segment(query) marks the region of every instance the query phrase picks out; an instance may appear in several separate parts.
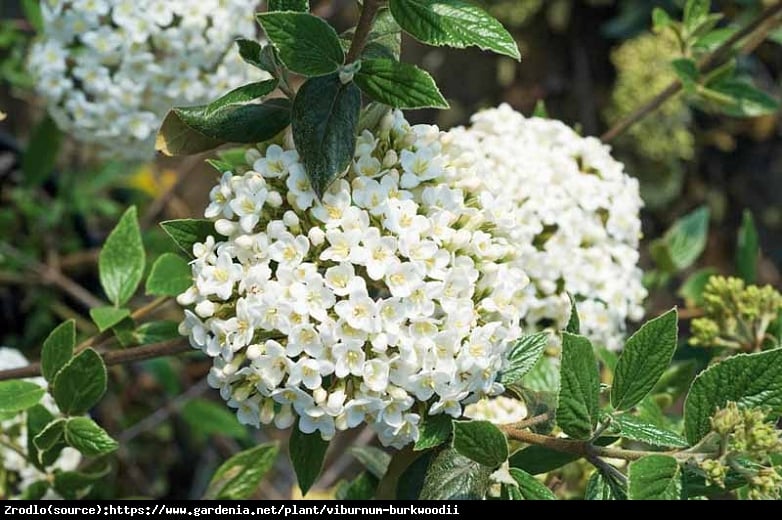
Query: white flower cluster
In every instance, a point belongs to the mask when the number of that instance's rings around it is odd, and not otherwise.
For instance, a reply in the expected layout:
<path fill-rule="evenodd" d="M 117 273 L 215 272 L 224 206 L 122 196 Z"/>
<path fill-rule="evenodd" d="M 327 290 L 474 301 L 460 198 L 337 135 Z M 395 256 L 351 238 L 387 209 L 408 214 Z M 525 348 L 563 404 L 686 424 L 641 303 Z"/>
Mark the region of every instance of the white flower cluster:
<path fill-rule="evenodd" d="M 20 495 L 32 484 L 38 481 L 48 479 L 47 474 L 42 472 L 28 461 L 22 454 L 27 452 L 27 441 L 26 414 L 21 413 L 9 418 L 0 421 L 0 496 L 16 493 Z M 55 470 L 70 471 L 75 470 L 81 461 L 81 456 L 78 451 L 67 446 L 62 451 L 58 459 L 46 470 L 49 475 Z M 0 370 L 4 370 L 23 367 L 28 365 L 28 361 L 18 350 L 0 346 Z M 52 413 L 56 415 L 59 411 L 51 396 L 47 394 L 40 403 Z M 43 387 L 47 386 L 43 378 L 29 379 Z M 44 498 L 59 498 L 51 489 Z"/>
<path fill-rule="evenodd" d="M 237 36 L 253 36 L 252 4 L 241 0 L 42 0 L 41 7 L 44 24 L 43 39 L 34 45 L 29 58 L 29 68 L 36 81 L 38 91 L 46 98 L 50 113 L 62 130 L 85 142 L 96 143 L 118 157 L 146 159 L 154 154 L 154 135 L 166 112 L 173 106 L 205 103 L 249 81 L 252 68 L 241 61 L 233 41 Z"/>
<path fill-rule="evenodd" d="M 512 230 L 511 241 L 518 248 L 523 268 L 532 281 L 524 290 L 521 312 L 525 329 L 563 328 L 569 317 L 568 292 L 575 297 L 581 321 L 582 332 L 596 342 L 614 350 L 621 347 L 626 320 L 640 320 L 643 315 L 642 302 L 646 295 L 637 263 L 639 259 L 638 247 L 641 231 L 639 212 L 642 205 L 637 181 L 624 173 L 622 164 L 611 157 L 609 148 L 595 138 L 581 136 L 560 121 L 537 118 L 526 118 L 506 104 L 496 108 L 480 112 L 472 117 L 472 127 L 454 129 L 450 133 L 452 139 L 478 157 L 482 170 L 480 174 L 488 188 L 497 198 L 491 210 L 496 219 Z"/>
<path fill-rule="evenodd" d="M 520 422 L 526 418 L 528 414 L 526 405 L 523 401 L 505 396 L 499 396 L 495 398 L 485 398 L 475 403 L 467 405 L 464 410 L 464 417 L 476 420 L 488 421 L 498 425 L 514 424 Z"/>
<path fill-rule="evenodd" d="M 247 171 L 225 173 L 211 192 L 211 202 L 205 213 L 222 237 L 194 245 L 192 266 L 194 285 L 177 299 L 190 308 L 180 329 L 194 346 L 215 359 L 208 381 L 237 412 L 241 422 L 254 425 L 273 423 L 282 428 L 292 425 L 298 415 L 298 428 L 305 433 L 319 431 L 324 439 L 365 422 L 375 430 L 383 444 L 400 447 L 417 440 L 422 416 L 444 413 L 460 418 L 464 403 L 503 391 L 495 380 L 508 346 L 521 335 L 520 323 L 528 280 L 512 240 L 514 222 L 495 218 L 495 197 L 483 187 L 471 159 L 434 126 L 410 126 L 400 112 L 391 112 L 375 133 L 362 132 L 348 174 L 334 183 L 320 202 L 316 200 L 296 151 L 274 144 L 247 151 Z"/>

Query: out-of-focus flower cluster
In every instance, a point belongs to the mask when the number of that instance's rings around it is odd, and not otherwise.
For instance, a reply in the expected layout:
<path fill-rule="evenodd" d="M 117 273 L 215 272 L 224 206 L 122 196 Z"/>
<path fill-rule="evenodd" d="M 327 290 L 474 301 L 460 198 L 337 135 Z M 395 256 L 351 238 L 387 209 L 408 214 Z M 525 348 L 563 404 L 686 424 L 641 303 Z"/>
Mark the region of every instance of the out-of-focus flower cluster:
<path fill-rule="evenodd" d="M 464 410 L 464 416 L 470 419 L 488 421 L 498 425 L 502 425 L 518 423 L 525 419 L 528 415 L 528 411 L 525 403 L 520 400 L 505 396 L 499 396 L 495 398 L 486 398 L 474 403 L 467 405 Z"/>
<path fill-rule="evenodd" d="M 681 55 L 681 49 L 672 31 L 667 30 L 657 34 L 645 34 L 625 42 L 612 52 L 612 59 L 617 71 L 617 78 L 612 95 L 612 103 L 606 114 L 609 121 L 614 122 L 623 118 L 668 86 L 676 77 L 670 62 Z M 692 159 L 694 152 L 694 137 L 690 129 L 693 114 L 682 97 L 673 97 L 652 113 L 628 129 L 625 139 L 630 141 L 633 149 L 642 159 L 667 164 L 672 161 Z"/>
<path fill-rule="evenodd" d="M 183 0 L 43 0 L 41 6 L 45 30 L 43 37 L 31 50 L 29 65 L 39 92 L 47 99 L 49 112 L 61 129 L 83 141 L 98 144 L 116 157 L 145 159 L 152 156 L 154 136 L 163 116 L 172 106 L 204 103 L 248 81 L 252 69 L 242 62 L 232 41 L 238 36 L 253 36 L 254 28 L 251 5 L 242 0 L 206 0 L 195 2 Z"/>
<path fill-rule="evenodd" d="M 639 258 L 638 247 L 641 231 L 639 212 L 642 205 L 637 181 L 624 173 L 622 164 L 612 158 L 607 147 L 594 138 L 580 136 L 561 122 L 537 118 L 526 118 L 506 105 L 475 114 L 471 128 L 452 130 L 448 136 L 479 160 L 478 176 L 494 196 L 494 204 L 487 208 L 490 217 L 511 230 L 511 241 L 520 257 L 520 263 L 532 282 L 523 289 L 520 311 L 525 331 L 550 327 L 559 330 L 566 325 L 569 315 L 569 292 L 577 301 L 583 334 L 611 349 L 621 348 L 626 320 L 639 320 L 643 315 L 642 302 L 646 294 L 641 281 L 642 274 L 637 264 Z"/>
<path fill-rule="evenodd" d="M 770 285 L 759 287 L 755 285 L 746 286 L 743 280 L 731 277 L 711 276 L 703 291 L 703 305 L 705 316 L 692 320 L 692 333 L 690 344 L 706 347 L 725 347 L 746 351 L 761 350 L 767 342 L 767 331 L 772 322 L 777 319 L 782 308 L 782 295 Z"/>
<path fill-rule="evenodd" d="M 782 494 L 782 477 L 773 464 L 774 458 L 782 454 L 782 437 L 773 420 L 768 420 L 768 411 L 761 408 L 739 408 L 735 402 L 728 402 L 725 407 L 717 411 L 711 419 L 712 431 L 722 437 L 723 453 L 719 458 L 704 460 L 700 465 L 709 483 L 724 487 L 730 471 L 737 471 L 747 482 L 747 494 L 749 499 L 779 499 Z"/>
<path fill-rule="evenodd" d="M 456 141 L 432 126 L 410 126 L 399 111 L 388 114 L 375 133 L 362 132 L 347 176 L 337 180 L 318 203 L 296 151 L 273 143 L 247 152 L 247 172 L 226 172 L 213 191 L 205 216 L 214 219 L 218 238 L 194 245 L 193 285 L 178 301 L 190 307 L 181 328 L 193 345 L 215 358 L 209 379 L 244 423 L 289 426 L 298 418 L 298 428 L 305 433 L 317 431 L 325 438 L 365 422 L 373 427 L 384 444 L 400 447 L 417 440 L 422 415 L 444 413 L 460 418 L 464 403 L 503 391 L 495 379 L 503 364 L 505 351 L 520 335 L 528 280 L 513 236 L 515 223 L 494 210 L 498 199 L 486 188 L 470 154 L 461 149 Z"/>
<path fill-rule="evenodd" d="M 23 496 L 28 487 L 37 482 L 45 479 L 56 470 L 69 471 L 74 471 L 82 459 L 80 453 L 74 449 L 69 447 L 64 448 L 56 461 L 43 472 L 29 461 L 26 456 L 28 444 L 26 420 L 26 413 L 21 413 L 5 418 L 0 418 L 0 489 L 0 496 L 5 498 L 19 496 Z M 27 359 L 17 350 L 5 347 L 0 347 L 0 370 L 4 370 L 22 367 L 28 364 Z M 48 411 L 55 415 L 60 412 L 50 395 L 46 394 L 41 403 Z M 34 378 L 33 381 L 43 387 L 47 385 L 42 378 Z M 59 498 L 51 489 L 44 498 Z"/>

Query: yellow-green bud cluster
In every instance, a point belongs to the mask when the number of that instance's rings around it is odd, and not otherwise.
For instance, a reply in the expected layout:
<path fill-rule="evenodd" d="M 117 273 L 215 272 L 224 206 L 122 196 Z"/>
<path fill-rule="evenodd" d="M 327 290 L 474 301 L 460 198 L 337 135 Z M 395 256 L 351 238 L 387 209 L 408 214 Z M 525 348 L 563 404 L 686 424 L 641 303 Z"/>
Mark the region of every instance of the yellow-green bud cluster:
<path fill-rule="evenodd" d="M 755 285 L 746 286 L 741 279 L 730 277 L 712 276 L 705 287 L 703 295 L 705 316 L 692 321 L 692 336 L 689 340 L 692 345 L 708 347 L 728 347 L 748 351 L 761 349 L 767 337 L 768 326 L 776 319 L 782 307 L 782 295 L 771 286 L 759 287 Z"/>
<path fill-rule="evenodd" d="M 613 123 L 623 118 L 649 100 L 654 94 L 663 90 L 676 78 L 670 63 L 674 59 L 680 56 L 680 47 L 672 31 L 665 31 L 659 34 L 645 34 L 627 41 L 613 51 L 611 58 L 617 72 L 617 77 L 612 96 L 612 102 L 606 113 L 607 119 Z M 627 133 L 627 139 L 640 158 L 658 162 L 668 162 L 672 160 L 690 160 L 694 153 L 694 138 L 689 128 L 692 120 L 692 114 L 682 97 L 673 97 L 652 114 L 630 128 Z"/>
<path fill-rule="evenodd" d="M 712 430 L 721 437 L 721 454 L 720 458 L 701 461 L 700 467 L 708 483 L 724 488 L 729 469 L 733 468 L 746 479 L 749 499 L 762 499 L 779 498 L 782 490 L 782 477 L 773 466 L 772 456 L 782 454 L 782 438 L 774 423 L 767 419 L 767 410 L 760 408 L 740 409 L 736 402 L 728 402 L 725 407 L 717 411 L 711 419 Z"/>

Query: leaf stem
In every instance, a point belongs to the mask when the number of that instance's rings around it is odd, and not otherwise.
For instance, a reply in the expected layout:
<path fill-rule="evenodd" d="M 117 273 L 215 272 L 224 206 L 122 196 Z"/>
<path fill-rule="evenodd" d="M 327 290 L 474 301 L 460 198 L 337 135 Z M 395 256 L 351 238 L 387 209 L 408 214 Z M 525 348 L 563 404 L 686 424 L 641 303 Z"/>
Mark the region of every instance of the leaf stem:
<path fill-rule="evenodd" d="M 714 69 L 730 52 L 736 44 L 759 29 L 763 29 L 766 21 L 782 12 L 782 1 L 768 8 L 743 28 L 735 33 L 716 49 L 699 60 L 697 66 L 699 72 L 704 73 Z M 680 81 L 675 80 L 656 96 L 617 123 L 600 137 L 601 141 L 607 144 L 626 131 L 635 124 L 664 104 L 669 99 L 680 92 L 683 86 Z M 741 53 L 749 53 L 764 40 L 760 39 L 753 45 L 748 45 L 741 49 Z"/>
<path fill-rule="evenodd" d="M 361 53 L 366 45 L 374 22 L 375 17 L 382 4 L 381 0 L 364 0 L 363 7 L 360 16 L 346 59 L 345 65 L 355 62 L 360 57 Z"/>

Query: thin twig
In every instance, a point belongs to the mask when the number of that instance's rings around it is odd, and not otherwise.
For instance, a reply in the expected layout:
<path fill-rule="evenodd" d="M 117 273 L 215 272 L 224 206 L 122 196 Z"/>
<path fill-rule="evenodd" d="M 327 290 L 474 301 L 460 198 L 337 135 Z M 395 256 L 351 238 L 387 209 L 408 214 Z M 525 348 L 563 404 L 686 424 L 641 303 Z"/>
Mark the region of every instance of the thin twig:
<path fill-rule="evenodd" d="M 549 412 L 534 416 L 509 426 L 515 429 L 524 429 L 540 424 L 544 423 L 548 421 L 553 417 L 553 413 Z"/>
<path fill-rule="evenodd" d="M 192 387 L 169 402 L 165 405 L 143 419 L 137 422 L 119 434 L 117 438 L 121 444 L 125 444 L 139 435 L 144 432 L 152 429 L 166 420 L 174 413 L 178 412 L 187 402 L 203 393 L 209 388 L 205 378 Z"/>
<path fill-rule="evenodd" d="M 93 295 L 92 293 L 64 274 L 54 267 L 44 264 L 36 259 L 29 256 L 19 250 L 6 242 L 0 244 L 0 251 L 21 261 L 28 270 L 39 277 L 43 283 L 57 287 L 66 294 L 86 307 L 91 308 L 105 306 L 107 303 Z"/>
<path fill-rule="evenodd" d="M 192 348 L 186 339 L 182 338 L 130 348 L 124 350 L 108 352 L 101 354 L 104 362 L 108 366 L 128 363 L 142 360 L 175 355 L 186 352 L 191 351 Z M 41 367 L 39 361 L 23 367 L 0 371 L 0 381 L 41 376 Z"/>
<path fill-rule="evenodd" d="M 698 70 L 703 73 L 713 70 L 733 49 L 736 44 L 759 28 L 762 28 L 767 20 L 782 12 L 782 3 L 778 3 L 768 8 L 746 26 L 735 33 L 714 51 L 700 59 L 697 64 Z M 659 94 L 617 123 L 599 138 L 606 144 L 611 141 L 658 108 L 682 89 L 681 81 L 675 80 Z M 740 52 L 747 54 L 763 41 L 759 40 L 754 46 L 746 46 Z"/>
<path fill-rule="evenodd" d="M 176 181 L 157 197 L 154 199 L 140 220 L 140 228 L 147 229 L 153 224 L 175 194 L 177 189 L 183 184 L 202 162 L 202 156 L 195 156 L 183 161 L 183 165 L 180 170 L 182 172 L 178 177 Z"/>
<path fill-rule="evenodd" d="M 374 20 L 381 5 L 380 0 L 364 0 L 363 6 L 346 59 L 346 64 L 354 63 L 360 57 L 361 53 L 366 45 L 371 32 Z"/>

